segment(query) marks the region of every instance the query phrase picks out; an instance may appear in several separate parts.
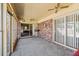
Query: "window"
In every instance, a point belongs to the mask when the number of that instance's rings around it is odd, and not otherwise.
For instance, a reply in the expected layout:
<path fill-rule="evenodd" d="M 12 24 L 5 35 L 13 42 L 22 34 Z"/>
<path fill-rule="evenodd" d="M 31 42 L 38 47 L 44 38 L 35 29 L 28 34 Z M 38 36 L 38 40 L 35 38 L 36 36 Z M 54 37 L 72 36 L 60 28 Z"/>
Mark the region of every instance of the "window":
<path fill-rule="evenodd" d="M 64 38 L 65 34 L 64 23 L 64 18 L 59 18 L 61 19 L 57 19 L 56 22 L 56 41 L 60 43 L 64 44 Z M 59 38 L 60 38 L 60 39 L 59 40 Z"/>
<path fill-rule="evenodd" d="M 55 22 L 55 41 L 59 43 L 64 44 L 70 47 L 75 48 L 79 48 L 79 14 L 75 13 L 75 14 L 68 15 L 64 17 L 56 19 Z"/>
<path fill-rule="evenodd" d="M 75 18 L 76 16 L 75 25 L 75 48 L 79 48 L 79 15 L 77 13 L 76 15 Z"/>
<path fill-rule="evenodd" d="M 74 15 L 70 15 L 66 17 L 66 22 L 67 20 L 66 24 L 67 22 L 67 34 L 66 45 L 72 47 L 74 47 L 74 42 L 73 44 L 74 40 Z"/>

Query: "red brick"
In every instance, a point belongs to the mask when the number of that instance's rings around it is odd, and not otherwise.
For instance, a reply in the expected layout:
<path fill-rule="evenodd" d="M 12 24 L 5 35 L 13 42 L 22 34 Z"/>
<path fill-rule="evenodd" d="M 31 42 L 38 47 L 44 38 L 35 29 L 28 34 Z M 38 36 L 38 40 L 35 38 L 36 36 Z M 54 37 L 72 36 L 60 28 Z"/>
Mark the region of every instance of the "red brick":
<path fill-rule="evenodd" d="M 49 41 L 53 40 L 52 39 L 52 19 L 48 20 L 38 24 L 38 25 L 39 31 L 40 29 L 38 36 L 39 34 L 39 37 L 43 38 Z"/>

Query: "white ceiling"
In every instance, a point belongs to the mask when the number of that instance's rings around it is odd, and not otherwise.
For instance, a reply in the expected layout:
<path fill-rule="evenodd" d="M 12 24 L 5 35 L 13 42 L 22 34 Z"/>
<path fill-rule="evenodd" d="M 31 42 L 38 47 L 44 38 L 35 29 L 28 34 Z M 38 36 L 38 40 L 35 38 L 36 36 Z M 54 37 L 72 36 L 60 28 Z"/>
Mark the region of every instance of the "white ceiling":
<path fill-rule="evenodd" d="M 19 3 L 15 3 L 14 5 L 16 12 L 16 13 L 20 19 L 22 16 L 26 21 L 30 19 L 39 20 L 40 20 L 45 17 L 50 15 L 51 14 L 55 13 L 54 12 L 54 10 L 52 11 L 48 11 L 48 9 L 54 8 L 56 5 L 56 3 L 25 3 L 27 4 Z M 65 5 L 66 3 L 65 4 L 63 3 L 60 5 Z"/>

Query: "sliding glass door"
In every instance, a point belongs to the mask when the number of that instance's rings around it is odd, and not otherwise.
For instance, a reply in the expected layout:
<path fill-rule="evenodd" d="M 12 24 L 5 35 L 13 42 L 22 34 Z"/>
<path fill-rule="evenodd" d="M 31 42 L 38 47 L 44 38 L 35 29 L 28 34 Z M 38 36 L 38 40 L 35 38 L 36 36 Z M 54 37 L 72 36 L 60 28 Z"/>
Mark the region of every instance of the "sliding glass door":
<path fill-rule="evenodd" d="M 61 18 L 56 19 L 55 22 L 55 41 L 59 43 L 64 44 L 67 46 L 74 48 L 79 48 L 79 14 L 75 13 L 77 14 L 72 14 L 64 17 L 63 19 L 63 17 Z"/>
<path fill-rule="evenodd" d="M 71 16 L 67 16 L 66 19 L 67 23 L 66 21 L 67 27 L 66 25 L 67 30 L 67 34 L 66 45 L 72 47 L 74 47 L 74 33 L 75 35 L 74 30 L 74 15 L 69 15 Z"/>
<path fill-rule="evenodd" d="M 74 16 L 76 17 L 75 20 L 76 18 L 75 23 L 75 42 L 74 40 L 75 46 L 73 47 L 78 48 L 79 48 L 79 15 L 77 14 Z"/>
<path fill-rule="evenodd" d="M 56 37 L 55 35 L 55 40 L 56 42 L 64 44 L 65 31 L 65 29 L 64 18 L 59 18 L 61 19 L 57 19 L 55 23 L 56 26 L 55 31 L 56 35 L 55 33 Z"/>
<path fill-rule="evenodd" d="M 66 19 L 67 21 L 67 38 L 66 41 L 67 39 L 66 45 L 71 47 L 74 48 L 79 48 L 79 15 L 78 14 L 74 14 L 66 17 L 68 18 Z"/>

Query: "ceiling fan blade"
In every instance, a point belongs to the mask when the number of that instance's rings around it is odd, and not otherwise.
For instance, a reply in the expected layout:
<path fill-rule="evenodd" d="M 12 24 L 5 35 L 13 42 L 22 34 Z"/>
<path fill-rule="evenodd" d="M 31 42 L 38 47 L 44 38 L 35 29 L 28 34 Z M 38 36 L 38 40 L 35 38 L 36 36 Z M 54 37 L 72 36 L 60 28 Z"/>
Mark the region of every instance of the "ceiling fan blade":
<path fill-rule="evenodd" d="M 58 2 L 56 7 L 58 8 L 60 6 L 60 2 L 59 4 Z"/>
<path fill-rule="evenodd" d="M 53 9 L 48 9 L 48 11 L 55 10 Z"/>
<path fill-rule="evenodd" d="M 70 7 L 68 6 L 64 6 L 60 7 L 61 9 Z"/>

